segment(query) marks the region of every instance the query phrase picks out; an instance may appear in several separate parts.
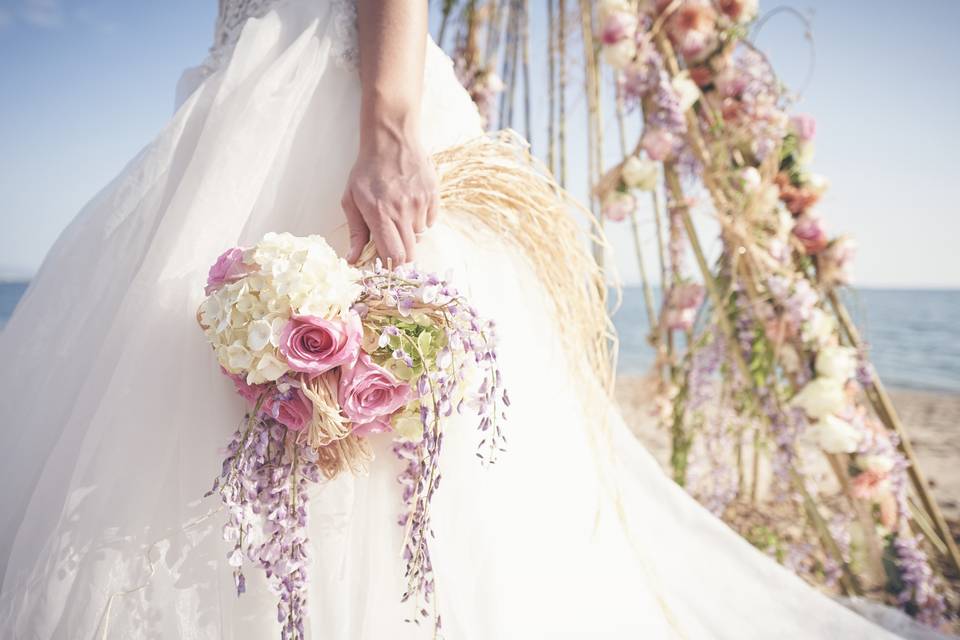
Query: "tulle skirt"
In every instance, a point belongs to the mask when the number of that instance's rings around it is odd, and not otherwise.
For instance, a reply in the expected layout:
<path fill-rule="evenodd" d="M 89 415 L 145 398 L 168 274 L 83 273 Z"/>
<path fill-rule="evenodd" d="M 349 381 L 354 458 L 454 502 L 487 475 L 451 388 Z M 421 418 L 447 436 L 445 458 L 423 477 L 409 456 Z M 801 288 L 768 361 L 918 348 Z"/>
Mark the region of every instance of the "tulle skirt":
<path fill-rule="evenodd" d="M 160 135 L 78 215 L 56 244 L 0 339 L 0 399 L 2 482 L 0 636 L 18 638 L 269 638 L 278 635 L 275 600 L 255 568 L 248 571 L 247 594 L 236 597 L 216 498 L 201 499 L 219 469 L 223 448 L 242 418 L 243 405 L 217 366 L 194 320 L 208 265 L 226 247 L 252 244 L 265 232 L 319 233 L 344 250 L 347 236 L 338 202 L 357 149 L 360 90 L 356 72 L 331 63 L 332 24 L 327 2 L 288 2 L 248 24 L 230 61 L 195 88 Z M 747 544 L 674 485 L 630 434 L 611 405 L 603 416 L 584 402 L 582 364 L 564 352 L 547 296 L 527 261 L 493 233 L 463 228 L 450 210 L 419 246 L 419 264 L 451 275 L 479 310 L 499 323 L 501 367 L 513 400 L 507 429 L 508 449 L 493 468 L 481 468 L 474 455 L 477 436 L 468 421 L 449 424 L 443 456 L 444 480 L 434 503 L 434 564 L 444 637 L 451 639 L 596 638 L 883 638 L 887 633 L 812 589 Z M 432 628 L 405 622 L 414 612 L 402 602 L 400 465 L 391 454 L 389 434 L 373 437 L 376 460 L 367 476 L 344 475 L 313 489 L 309 505 L 311 550 L 308 637 L 340 640 L 432 637 Z M 481 135 L 480 119 L 443 53 L 429 44 L 423 113 L 425 143 L 434 152 Z M 615 454 L 599 465 L 595 436 L 606 421 Z"/>

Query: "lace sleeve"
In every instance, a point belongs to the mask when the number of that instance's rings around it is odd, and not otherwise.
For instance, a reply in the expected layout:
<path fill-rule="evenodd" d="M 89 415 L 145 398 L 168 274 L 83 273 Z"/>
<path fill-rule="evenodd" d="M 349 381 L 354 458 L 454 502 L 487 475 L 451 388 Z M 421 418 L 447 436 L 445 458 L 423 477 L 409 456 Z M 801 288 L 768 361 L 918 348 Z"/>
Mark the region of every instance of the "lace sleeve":
<path fill-rule="evenodd" d="M 333 30 L 332 39 L 332 54 L 339 65 L 345 68 L 356 69 L 359 63 L 359 53 L 356 0 L 332 0 L 332 26 Z"/>
<path fill-rule="evenodd" d="M 280 6 L 286 0 L 221 0 L 213 45 L 205 65 L 210 70 L 217 69 L 228 59 L 237 43 L 244 27 L 250 18 L 260 18 L 271 10 Z M 332 42 L 332 56 L 339 66 L 346 68 L 354 68 L 358 65 L 359 55 L 356 20 L 357 21 L 356 0 L 311 0 L 315 2 L 329 2 L 331 13 L 330 35 Z"/>

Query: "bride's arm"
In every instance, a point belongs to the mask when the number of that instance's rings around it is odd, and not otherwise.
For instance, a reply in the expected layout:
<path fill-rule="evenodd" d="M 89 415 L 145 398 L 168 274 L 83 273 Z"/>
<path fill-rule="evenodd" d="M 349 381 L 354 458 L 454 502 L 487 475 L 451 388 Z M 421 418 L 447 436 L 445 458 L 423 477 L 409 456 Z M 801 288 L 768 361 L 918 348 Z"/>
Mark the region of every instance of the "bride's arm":
<path fill-rule="evenodd" d="M 380 256 L 399 264 L 413 259 L 418 235 L 434 222 L 438 208 L 437 179 L 432 165 L 420 141 L 420 111 L 427 24 L 427 2 L 423 0 L 357 0 L 362 94 L 359 153 L 342 200 L 350 231 L 351 247 L 348 259 L 353 262 L 371 236 Z"/>

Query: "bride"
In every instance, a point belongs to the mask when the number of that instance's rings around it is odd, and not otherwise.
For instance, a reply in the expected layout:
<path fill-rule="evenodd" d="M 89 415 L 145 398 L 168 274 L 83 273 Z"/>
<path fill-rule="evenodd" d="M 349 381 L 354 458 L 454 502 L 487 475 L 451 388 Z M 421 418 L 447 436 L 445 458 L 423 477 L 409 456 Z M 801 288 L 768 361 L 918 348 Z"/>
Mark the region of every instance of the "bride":
<path fill-rule="evenodd" d="M 550 229 L 535 241 L 466 224 L 457 209 L 441 210 L 432 156 L 481 136 L 480 118 L 445 57 L 426 35 L 426 3 L 382 0 L 221 0 L 215 43 L 205 65 L 187 72 L 178 88 L 180 105 L 167 127 L 78 216 L 59 239 L 0 339 L 0 444 L 4 453 L 0 526 L 0 635 L 6 638 L 276 638 L 275 597 L 251 570 L 245 594 L 237 598 L 220 531 L 225 516 L 204 495 L 243 409 L 193 323 L 208 265 L 225 247 L 251 244 L 268 231 L 322 234 L 354 260 L 369 239 L 382 257 L 446 272 L 499 327 L 501 366 L 513 399 L 508 450 L 494 469 L 475 465 L 472 436 L 453 428 L 444 452 L 445 480 L 434 505 L 434 562 L 443 636 L 450 639 L 570 638 L 886 638 L 894 635 L 813 589 L 743 541 L 665 477 L 608 404 L 591 404 L 592 373 L 585 354 L 565 350 L 564 328 L 579 320 L 556 311 L 577 306 L 553 299 L 528 248 L 560 242 Z M 311 561 L 306 637 L 318 639 L 430 638 L 432 630 L 403 621 L 413 614 L 400 600 L 402 589 L 399 466 L 390 454 L 389 433 L 372 440 L 377 458 L 366 476 L 344 474 L 314 489 L 310 506 Z M 904 634 L 923 635 L 895 613 L 883 612 Z"/>

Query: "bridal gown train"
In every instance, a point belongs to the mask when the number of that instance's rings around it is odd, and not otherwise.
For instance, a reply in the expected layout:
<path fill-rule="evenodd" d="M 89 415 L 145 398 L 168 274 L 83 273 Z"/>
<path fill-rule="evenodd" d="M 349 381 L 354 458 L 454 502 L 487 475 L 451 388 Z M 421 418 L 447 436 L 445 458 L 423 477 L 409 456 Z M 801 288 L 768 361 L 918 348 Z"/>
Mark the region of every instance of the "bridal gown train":
<path fill-rule="evenodd" d="M 222 450 L 244 409 L 216 365 L 193 319 L 209 262 L 227 246 L 252 243 L 268 230 L 323 234 L 343 249 L 346 236 L 338 200 L 357 150 L 359 99 L 354 7 L 341 0 L 225 1 L 211 58 L 183 76 L 177 113 L 158 137 L 82 211 L 57 242 L 0 339 L 1 514 L 0 527 L 0 638 L 192 638 L 260 639 L 278 636 L 275 601 L 256 570 L 248 570 L 248 592 L 236 598 L 215 498 L 201 500 L 220 464 Z M 445 479 L 434 504 L 434 562 L 444 637 L 451 640 L 533 638 L 882 638 L 894 636 L 808 586 L 746 543 L 669 481 L 609 406 L 615 456 L 603 466 L 591 452 L 590 433 L 602 418 L 584 407 L 582 383 L 563 352 L 546 294 L 528 263 L 496 235 L 461 231 L 451 210 L 417 249 L 422 267 L 449 270 L 477 307 L 499 323 L 501 367 L 512 397 L 508 449 L 495 468 L 482 469 L 474 458 L 475 432 L 451 424 L 444 454 Z M 403 621 L 411 612 L 398 600 L 402 590 L 399 466 L 389 451 L 389 435 L 374 437 L 377 459 L 368 476 L 343 475 L 312 490 L 308 638 L 337 640 L 424 638 L 430 631 Z M 429 43 L 423 109 L 425 143 L 435 152 L 480 135 L 480 119 L 442 51 Z"/>

